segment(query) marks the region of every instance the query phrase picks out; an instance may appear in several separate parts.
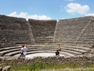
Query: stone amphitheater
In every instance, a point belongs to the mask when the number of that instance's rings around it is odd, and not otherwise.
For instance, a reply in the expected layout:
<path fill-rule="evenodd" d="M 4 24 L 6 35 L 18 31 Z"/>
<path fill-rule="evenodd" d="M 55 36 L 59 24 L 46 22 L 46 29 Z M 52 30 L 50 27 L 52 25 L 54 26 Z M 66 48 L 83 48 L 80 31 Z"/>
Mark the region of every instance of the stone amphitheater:
<path fill-rule="evenodd" d="M 39 20 L 29 19 L 27 22 L 26 19 L 22 18 L 11 17 L 3 15 L 0 15 L 0 58 L 7 57 L 19 57 L 20 55 L 20 49 L 22 44 L 27 44 L 27 45 L 29 49 L 27 53 L 27 58 L 31 58 L 41 56 L 55 56 L 55 52 L 57 49 L 59 43 L 61 46 L 60 56 L 62 56 L 66 58 L 69 57 L 79 57 L 86 56 L 90 57 L 93 56 L 94 52 L 93 54 L 94 48 L 93 50 L 94 44 L 94 17 L 90 16 L 86 17 L 75 18 L 69 19 L 63 19 L 58 21 L 58 22 L 55 20 Z"/>

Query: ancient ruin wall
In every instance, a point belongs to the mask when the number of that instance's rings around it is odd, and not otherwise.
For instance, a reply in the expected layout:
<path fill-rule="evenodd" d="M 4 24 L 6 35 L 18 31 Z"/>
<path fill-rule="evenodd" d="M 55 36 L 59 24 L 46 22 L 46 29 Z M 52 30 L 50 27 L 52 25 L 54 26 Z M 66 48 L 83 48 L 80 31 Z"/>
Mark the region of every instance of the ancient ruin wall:
<path fill-rule="evenodd" d="M 31 43 L 29 32 L 28 25 L 27 26 L 27 21 L 25 19 L 21 18 L 10 17 L 6 16 L 0 15 L 0 42 L 4 42 L 17 43 Z"/>
<path fill-rule="evenodd" d="M 55 42 L 68 43 L 73 43 L 88 44 L 93 44 L 94 40 L 93 36 L 94 38 L 94 27 L 93 29 L 94 23 L 94 17 L 82 17 L 80 18 L 66 19 L 61 20 L 57 23 L 57 27 L 56 32 Z"/>
<path fill-rule="evenodd" d="M 53 42 L 54 37 L 54 33 L 56 25 L 56 20 L 37 20 L 29 19 L 29 23 L 30 23 L 33 35 L 35 42 L 36 43 L 46 43 Z"/>
<path fill-rule="evenodd" d="M 25 21 L 27 20 L 23 18 L 10 17 L 2 15 L 0 15 L 0 43 L 2 42 L 19 43 L 30 43 L 30 44 L 35 42 L 36 43 L 47 43 L 51 42 L 52 44 L 52 42 L 61 43 L 71 43 L 88 44 L 94 44 L 93 41 L 94 43 L 94 17 L 83 17 L 79 18 L 67 19 L 59 20 L 58 22 L 55 20 L 37 20 L 29 19 L 29 21 Z"/>
<path fill-rule="evenodd" d="M 94 44 L 94 20 L 90 20 L 88 24 L 87 22 L 87 24 L 84 31 L 83 32 L 83 33 L 78 40 L 78 44 L 79 43 L 92 44 Z"/>

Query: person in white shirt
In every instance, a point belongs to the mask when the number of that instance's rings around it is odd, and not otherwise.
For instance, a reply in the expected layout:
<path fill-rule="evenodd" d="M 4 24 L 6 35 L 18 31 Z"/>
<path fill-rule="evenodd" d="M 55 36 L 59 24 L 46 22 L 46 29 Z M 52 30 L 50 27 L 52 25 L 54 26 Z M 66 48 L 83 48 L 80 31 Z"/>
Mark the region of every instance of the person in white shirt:
<path fill-rule="evenodd" d="M 21 51 L 21 55 L 24 56 L 24 60 L 25 59 L 28 49 L 26 44 L 24 45 L 22 45 Z"/>

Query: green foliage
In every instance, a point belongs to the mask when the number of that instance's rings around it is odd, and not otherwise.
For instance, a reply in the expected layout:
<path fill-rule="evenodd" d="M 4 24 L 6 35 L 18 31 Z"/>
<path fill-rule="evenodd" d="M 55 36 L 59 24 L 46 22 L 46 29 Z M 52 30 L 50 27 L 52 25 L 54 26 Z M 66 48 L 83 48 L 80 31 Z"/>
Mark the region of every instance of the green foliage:
<path fill-rule="evenodd" d="M 51 70 L 52 69 L 64 69 L 68 68 L 72 69 L 73 67 L 73 69 L 78 68 L 80 67 L 74 64 L 67 65 L 59 64 L 52 63 L 42 62 L 30 62 L 32 63 L 24 64 L 17 65 L 14 67 L 12 67 L 11 71 L 39 71 L 43 69 Z M 90 67 L 94 67 L 94 65 L 89 65 L 91 66 L 87 66 L 87 67 L 92 68 Z M 83 70 L 74 70 L 77 71 L 85 71 Z M 84 66 L 81 68 L 86 68 L 86 66 Z M 88 70 L 90 71 L 94 71 L 94 70 L 90 69 L 92 70 Z M 18 67 L 17 68 L 17 66 L 18 66 Z"/>
<path fill-rule="evenodd" d="M 94 69 L 91 68 L 94 68 L 94 64 L 86 64 L 82 66 L 78 66 L 77 64 L 70 62 L 72 63 L 67 63 L 65 64 L 56 62 L 48 61 L 34 60 L 36 61 L 24 61 L 26 60 L 21 61 L 13 60 L 15 61 L 11 61 L 9 62 L 8 60 L 8 63 L 3 65 L 7 66 L 5 65 L 10 65 L 11 67 L 11 71 L 35 71 L 46 70 L 50 71 L 48 70 L 53 70 L 53 69 L 57 70 L 62 69 L 62 71 L 67 68 L 72 69 L 83 68 L 80 70 L 74 70 L 77 71 L 84 71 L 86 70 L 82 70 L 88 68 L 89 70 L 87 71 L 94 71 Z M 6 62 L 5 61 L 5 63 L 6 63 Z"/>

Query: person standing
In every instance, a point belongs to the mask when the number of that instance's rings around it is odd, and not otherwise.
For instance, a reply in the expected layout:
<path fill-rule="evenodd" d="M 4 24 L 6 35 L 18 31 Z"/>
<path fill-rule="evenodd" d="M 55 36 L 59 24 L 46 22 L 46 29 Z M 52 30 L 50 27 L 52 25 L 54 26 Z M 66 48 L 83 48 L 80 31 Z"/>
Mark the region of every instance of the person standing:
<path fill-rule="evenodd" d="M 23 56 L 23 53 L 24 45 L 22 45 L 22 49 L 21 47 L 20 52 L 21 56 Z"/>
<path fill-rule="evenodd" d="M 25 59 L 28 49 L 26 44 L 24 45 L 22 45 L 21 51 L 21 55 L 24 56 L 24 60 Z"/>
<path fill-rule="evenodd" d="M 23 50 L 23 54 L 25 59 L 28 49 L 26 44 L 25 43 Z"/>
<path fill-rule="evenodd" d="M 59 43 L 58 46 L 57 50 L 60 51 L 61 51 L 61 48 Z"/>

